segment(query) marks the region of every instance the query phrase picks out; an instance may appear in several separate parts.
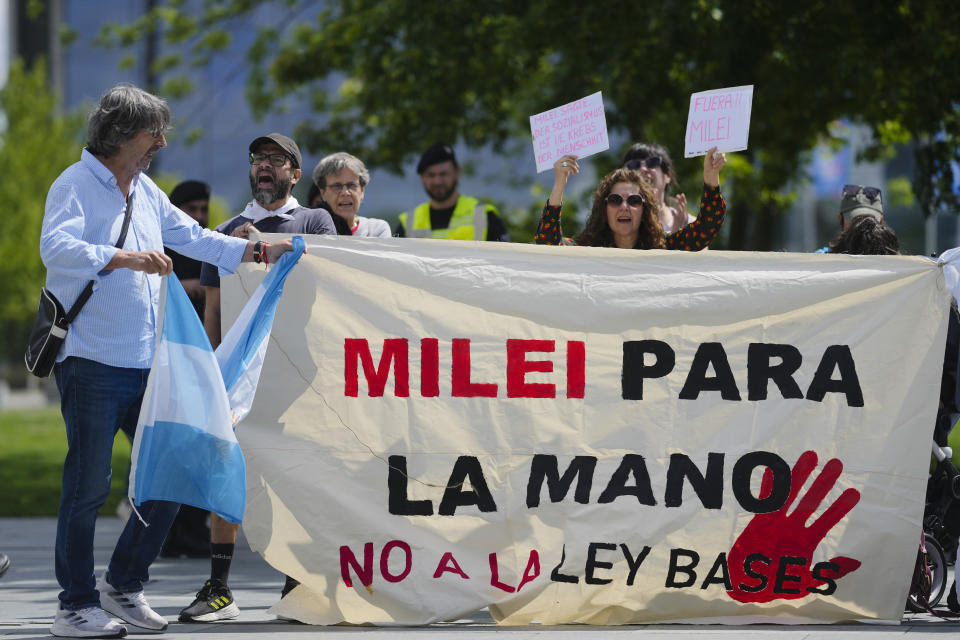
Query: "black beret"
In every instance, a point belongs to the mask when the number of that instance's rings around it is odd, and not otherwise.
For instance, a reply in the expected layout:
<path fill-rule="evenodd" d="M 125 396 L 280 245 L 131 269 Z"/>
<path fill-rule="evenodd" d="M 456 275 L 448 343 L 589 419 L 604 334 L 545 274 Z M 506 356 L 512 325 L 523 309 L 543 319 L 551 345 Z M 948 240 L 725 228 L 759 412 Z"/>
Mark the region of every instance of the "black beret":
<path fill-rule="evenodd" d="M 201 181 L 193 180 L 187 180 L 178 184 L 172 191 L 169 198 L 171 202 L 174 206 L 179 206 L 184 203 L 196 200 L 210 200 L 211 189 L 209 185 Z"/>
<path fill-rule="evenodd" d="M 431 166 L 451 160 L 454 166 L 458 166 L 452 147 L 444 143 L 436 143 L 423 153 L 417 166 L 417 170 L 418 174 L 423 174 L 425 170 Z"/>

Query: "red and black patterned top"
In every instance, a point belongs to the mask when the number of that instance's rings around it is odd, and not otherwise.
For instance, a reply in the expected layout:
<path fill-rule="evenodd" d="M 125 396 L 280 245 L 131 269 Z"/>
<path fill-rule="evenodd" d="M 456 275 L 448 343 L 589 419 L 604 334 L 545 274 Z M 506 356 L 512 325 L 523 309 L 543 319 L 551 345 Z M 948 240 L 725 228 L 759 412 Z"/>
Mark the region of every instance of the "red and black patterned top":
<path fill-rule="evenodd" d="M 696 220 L 676 231 L 665 236 L 666 248 L 673 250 L 698 251 L 708 246 L 718 234 L 723 222 L 726 210 L 726 205 L 719 186 L 714 187 L 704 184 L 700 205 L 699 214 Z M 557 245 L 576 245 L 575 240 L 562 236 L 561 217 L 561 206 L 551 206 L 548 201 L 544 208 L 534 240 L 536 244 Z"/>

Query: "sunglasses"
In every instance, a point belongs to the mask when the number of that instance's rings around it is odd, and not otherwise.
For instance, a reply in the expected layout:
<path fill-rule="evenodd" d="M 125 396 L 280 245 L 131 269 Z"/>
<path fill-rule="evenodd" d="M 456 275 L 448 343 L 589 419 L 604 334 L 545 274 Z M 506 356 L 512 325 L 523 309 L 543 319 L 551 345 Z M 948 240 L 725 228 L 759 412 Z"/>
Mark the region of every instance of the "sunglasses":
<path fill-rule="evenodd" d="M 631 194 L 626 197 L 626 202 L 629 207 L 639 207 L 644 204 L 644 200 L 642 196 L 638 194 Z M 624 197 L 616 193 L 612 193 L 607 196 L 606 201 L 610 206 L 619 207 L 624 201 Z"/>
<path fill-rule="evenodd" d="M 872 202 L 877 200 L 881 195 L 881 190 L 875 187 L 847 184 L 842 189 L 842 195 L 854 197 L 861 193 Z"/>
<path fill-rule="evenodd" d="M 651 156 L 645 159 L 633 159 L 626 162 L 624 167 L 633 170 L 639 170 L 642 166 L 652 170 L 662 166 L 662 159 L 658 156 Z"/>

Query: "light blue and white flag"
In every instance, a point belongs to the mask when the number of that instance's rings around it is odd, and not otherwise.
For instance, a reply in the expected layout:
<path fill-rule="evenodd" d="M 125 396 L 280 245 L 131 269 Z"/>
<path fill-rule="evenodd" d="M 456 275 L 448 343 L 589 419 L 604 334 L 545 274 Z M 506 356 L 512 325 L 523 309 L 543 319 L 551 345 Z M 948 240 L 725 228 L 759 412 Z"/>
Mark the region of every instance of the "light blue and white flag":
<path fill-rule="evenodd" d="M 284 254 L 257 288 L 214 354 L 199 318 L 176 276 L 166 277 L 162 288 L 157 346 L 142 405 L 132 451 L 129 496 L 136 506 L 147 500 L 164 500 L 186 504 L 217 513 L 227 521 L 238 523 L 242 521 L 246 497 L 246 482 L 244 458 L 234 432 L 236 425 L 249 413 L 259 378 L 276 309 L 286 278 L 305 249 L 302 236 L 294 236 L 293 251 Z"/>

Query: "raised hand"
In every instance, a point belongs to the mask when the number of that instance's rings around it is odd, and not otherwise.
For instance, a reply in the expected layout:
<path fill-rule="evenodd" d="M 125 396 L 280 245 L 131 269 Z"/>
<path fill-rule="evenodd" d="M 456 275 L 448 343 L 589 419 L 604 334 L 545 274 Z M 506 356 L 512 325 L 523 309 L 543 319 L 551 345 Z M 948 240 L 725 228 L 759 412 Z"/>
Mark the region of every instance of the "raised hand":
<path fill-rule="evenodd" d="M 687 201 L 684 193 L 678 193 L 674 198 L 675 207 L 672 209 L 667 206 L 667 213 L 673 217 L 671 228 L 673 232 L 678 230 L 687 224 Z"/>
<path fill-rule="evenodd" d="M 551 206 L 559 206 L 562 202 L 562 195 L 568 180 L 571 175 L 579 173 L 579 166 L 576 155 L 564 155 L 555 162 L 553 166 L 554 172 L 554 185 L 550 195 L 549 202 Z"/>
<path fill-rule="evenodd" d="M 776 511 L 757 515 L 749 522 L 732 547 L 727 558 L 732 589 L 726 593 L 739 602 L 767 602 L 779 599 L 795 599 L 817 594 L 830 595 L 836 588 L 836 581 L 860 567 L 861 561 L 846 557 L 836 557 L 827 562 L 812 563 L 813 553 L 828 533 L 859 502 L 860 494 L 856 489 L 847 489 L 811 525 L 806 523 L 833 487 L 842 471 L 843 465 L 839 459 L 830 459 L 791 513 L 787 513 L 808 477 L 817 465 L 817 455 L 813 450 L 802 454 L 793 468 L 789 495 L 784 505 Z M 768 469 L 762 481 L 760 498 L 768 496 L 773 490 L 773 475 Z"/>
<path fill-rule="evenodd" d="M 719 186 L 719 175 L 721 170 L 726 163 L 726 157 L 725 153 L 718 153 L 716 145 L 708 151 L 704 157 L 704 170 L 703 168 L 704 183 L 710 186 Z"/>

